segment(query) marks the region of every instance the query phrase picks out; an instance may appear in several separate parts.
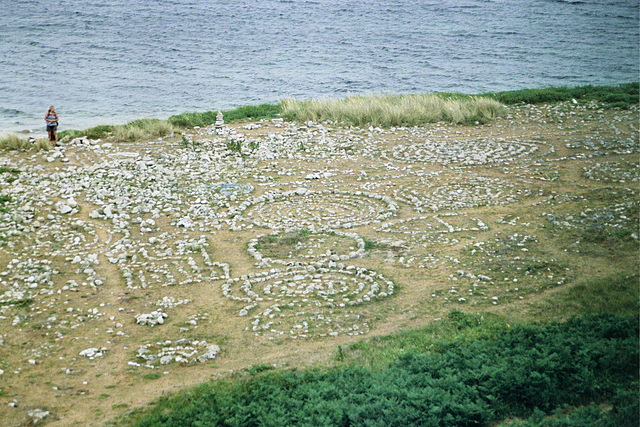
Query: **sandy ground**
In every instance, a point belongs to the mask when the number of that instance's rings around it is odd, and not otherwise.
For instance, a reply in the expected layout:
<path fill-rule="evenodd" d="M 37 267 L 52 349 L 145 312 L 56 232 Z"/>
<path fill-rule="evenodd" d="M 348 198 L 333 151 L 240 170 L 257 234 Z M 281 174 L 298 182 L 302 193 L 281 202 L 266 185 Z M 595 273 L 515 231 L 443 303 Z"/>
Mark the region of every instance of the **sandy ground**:
<path fill-rule="evenodd" d="M 499 312 L 524 317 L 529 304 L 562 288 L 593 277 L 638 272 L 638 111 L 604 110 L 595 105 L 565 104 L 511 107 L 508 115 L 486 125 L 469 126 L 436 124 L 419 128 L 359 129 L 328 123 L 245 122 L 228 126 L 221 135 L 213 128 L 197 129 L 184 136 L 122 144 L 105 141 L 75 141 L 54 152 L 3 152 L 0 159 L 0 321 L 0 415 L 3 425 L 100 425 L 173 391 L 261 364 L 293 368 L 333 363 L 337 348 L 361 339 L 427 324 L 452 309 Z M 584 244 L 583 239 L 595 233 L 619 234 L 624 245 L 617 249 Z"/>

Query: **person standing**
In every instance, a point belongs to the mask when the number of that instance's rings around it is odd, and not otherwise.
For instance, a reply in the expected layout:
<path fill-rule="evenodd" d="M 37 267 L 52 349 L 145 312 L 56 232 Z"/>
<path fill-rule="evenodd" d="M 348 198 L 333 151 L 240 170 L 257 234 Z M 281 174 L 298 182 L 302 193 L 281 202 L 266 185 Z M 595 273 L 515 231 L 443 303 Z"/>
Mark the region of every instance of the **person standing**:
<path fill-rule="evenodd" d="M 49 138 L 49 140 L 53 146 L 56 146 L 58 141 L 57 134 L 58 116 L 55 110 L 54 106 L 50 106 L 45 116 L 46 126 Z"/>

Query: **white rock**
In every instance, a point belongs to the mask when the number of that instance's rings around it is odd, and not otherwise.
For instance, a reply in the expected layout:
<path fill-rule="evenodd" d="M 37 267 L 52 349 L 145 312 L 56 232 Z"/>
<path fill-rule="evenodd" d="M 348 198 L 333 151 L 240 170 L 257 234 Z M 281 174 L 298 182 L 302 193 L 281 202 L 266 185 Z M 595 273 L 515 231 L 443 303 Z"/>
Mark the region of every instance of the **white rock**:
<path fill-rule="evenodd" d="M 59 212 L 63 214 L 67 214 L 73 211 L 73 208 L 66 203 L 61 201 L 56 203 L 56 208 Z"/>

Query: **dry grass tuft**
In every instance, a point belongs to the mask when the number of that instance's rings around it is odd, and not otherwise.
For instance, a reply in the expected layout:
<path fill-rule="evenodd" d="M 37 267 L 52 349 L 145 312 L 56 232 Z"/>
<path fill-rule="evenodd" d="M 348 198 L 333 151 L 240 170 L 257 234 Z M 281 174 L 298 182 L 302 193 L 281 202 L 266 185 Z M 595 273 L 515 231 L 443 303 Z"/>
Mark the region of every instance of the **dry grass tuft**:
<path fill-rule="evenodd" d="M 39 139 L 32 143 L 26 138 L 22 138 L 16 134 L 10 133 L 0 138 L 0 149 L 6 151 L 26 151 L 30 150 L 35 149 L 35 151 L 39 151 L 43 150 L 48 151 L 52 149 L 51 143 L 46 139 Z"/>
<path fill-rule="evenodd" d="M 129 123 L 125 125 L 114 126 L 113 131 L 113 136 L 116 140 L 123 141 L 132 141 L 140 139 L 164 136 L 174 131 L 174 126 L 169 121 L 153 119 L 141 119 Z"/>
<path fill-rule="evenodd" d="M 30 143 L 26 139 L 22 138 L 15 134 L 10 133 L 0 139 L 0 149 L 7 151 L 22 151 L 30 148 Z"/>
<path fill-rule="evenodd" d="M 330 120 L 347 123 L 358 126 L 369 125 L 386 127 L 397 126 L 413 126 L 442 121 L 451 123 L 486 122 L 502 114 L 506 111 L 504 106 L 494 99 L 481 97 L 453 96 L 430 94 L 423 95 L 379 95 L 355 96 L 342 99 L 330 99 L 301 101 L 291 98 L 281 101 L 281 108 L 283 116 L 303 121 L 309 120 L 318 121 Z"/>

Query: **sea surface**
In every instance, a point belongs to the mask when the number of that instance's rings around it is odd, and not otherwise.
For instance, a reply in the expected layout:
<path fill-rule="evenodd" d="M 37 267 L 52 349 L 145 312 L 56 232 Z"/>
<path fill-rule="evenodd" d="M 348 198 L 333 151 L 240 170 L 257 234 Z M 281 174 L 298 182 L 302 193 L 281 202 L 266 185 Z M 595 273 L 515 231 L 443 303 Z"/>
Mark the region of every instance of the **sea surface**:
<path fill-rule="evenodd" d="M 286 97 L 305 99 L 376 93 L 425 93 L 449 91 L 473 93 L 566 85 L 615 84 L 639 81 L 639 0 L 315 0 L 0 0 L 0 131 L 44 133 L 46 108 L 54 104 L 60 117 L 60 129 L 82 129 L 100 124 L 119 124 L 143 117 L 166 118 L 177 113 L 232 108 L 249 104 L 274 103 Z"/>

